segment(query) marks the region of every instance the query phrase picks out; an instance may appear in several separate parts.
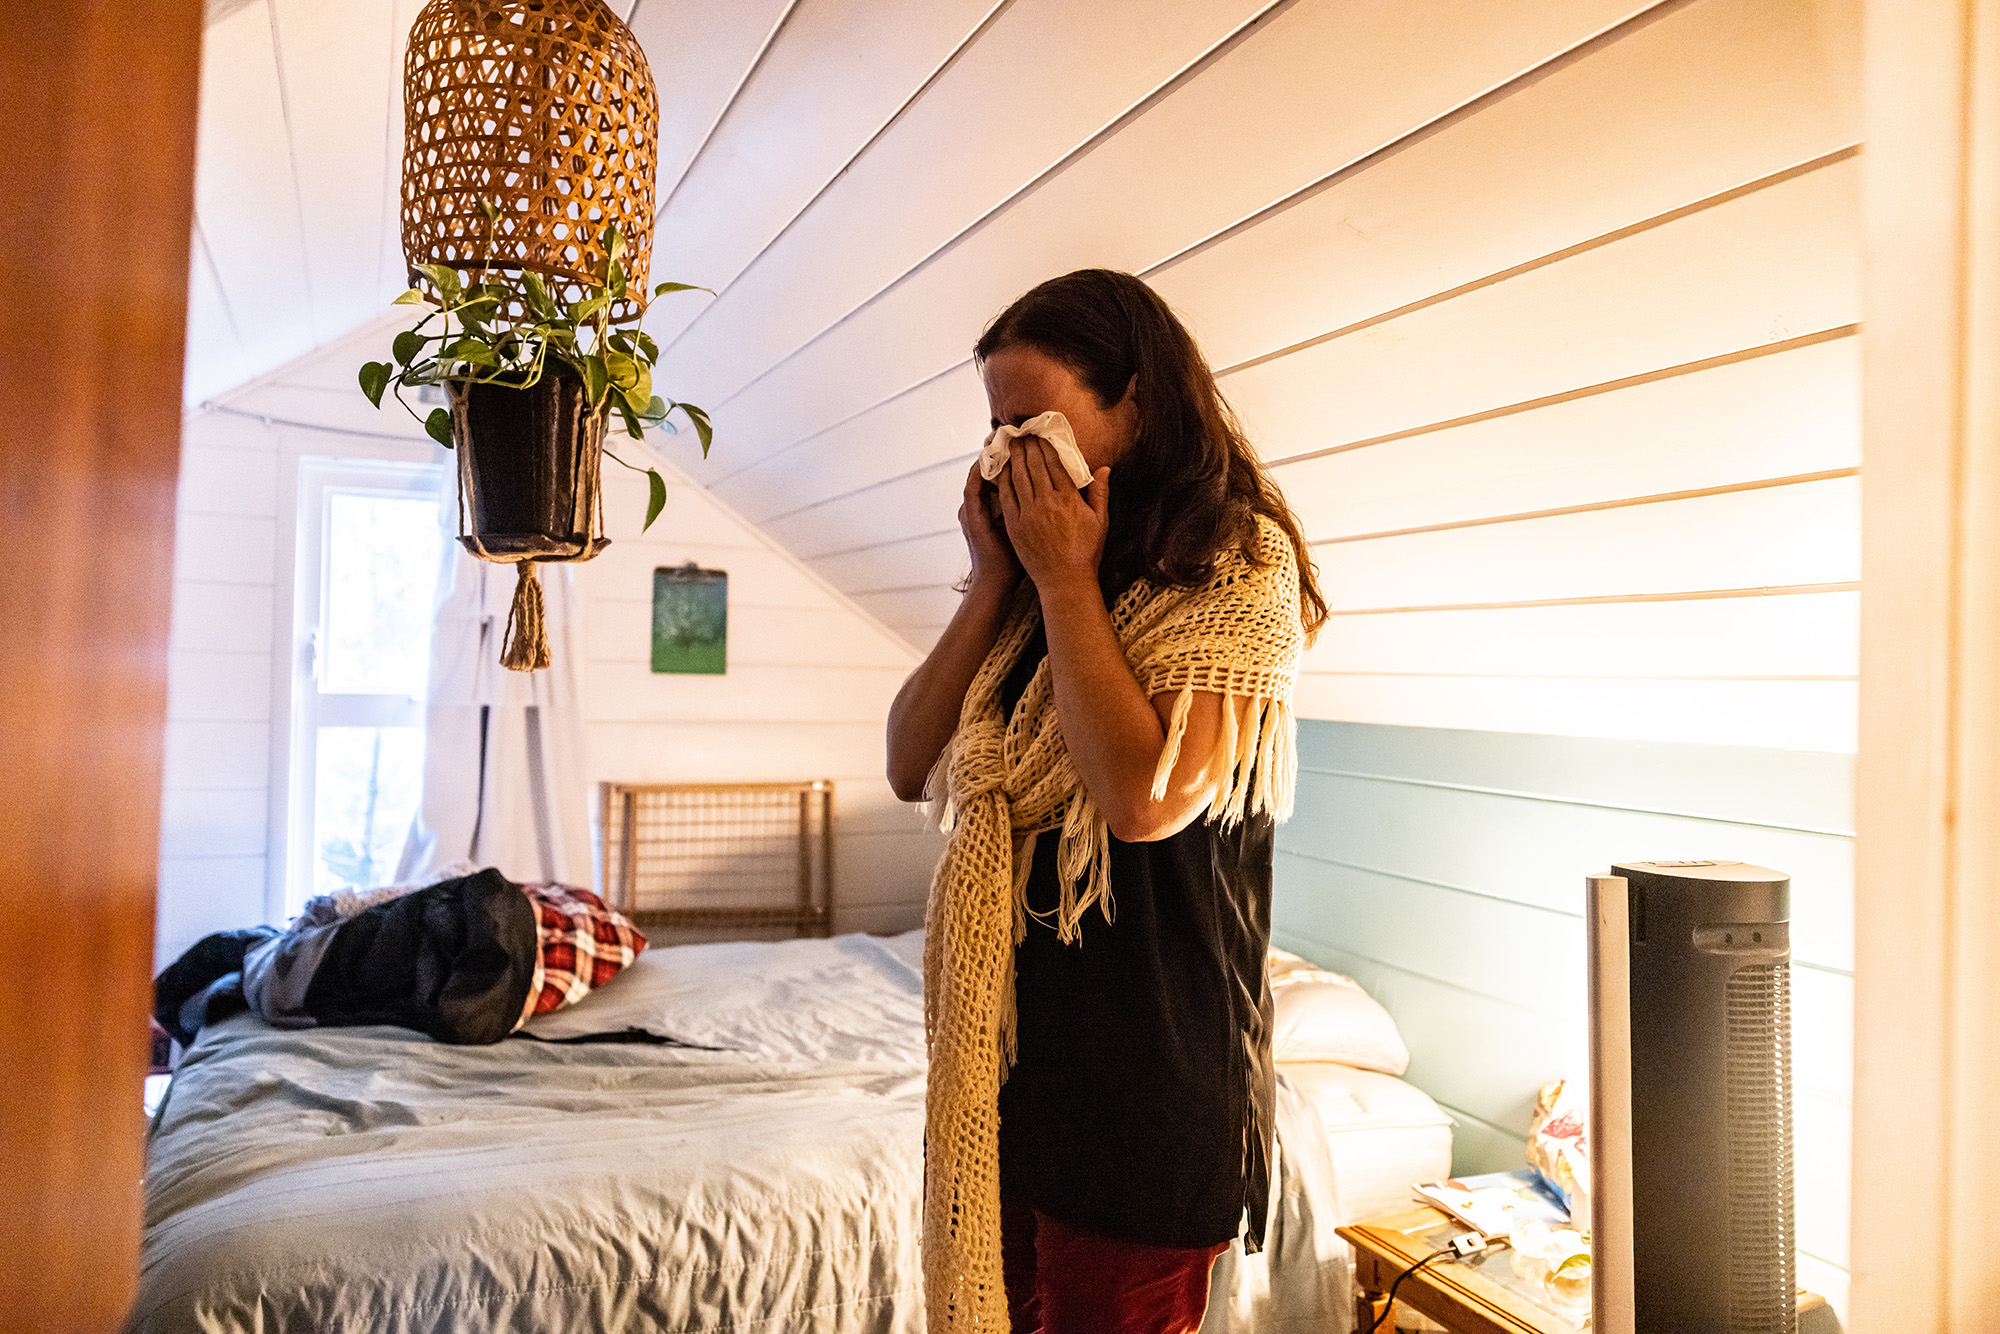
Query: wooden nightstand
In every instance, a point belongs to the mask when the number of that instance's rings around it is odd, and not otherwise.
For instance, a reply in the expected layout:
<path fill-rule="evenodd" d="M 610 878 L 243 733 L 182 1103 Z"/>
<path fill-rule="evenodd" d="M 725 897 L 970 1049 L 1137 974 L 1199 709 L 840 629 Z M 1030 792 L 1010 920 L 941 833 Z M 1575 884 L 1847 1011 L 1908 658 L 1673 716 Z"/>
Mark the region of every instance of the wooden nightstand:
<path fill-rule="evenodd" d="M 1583 1334 L 1581 1325 L 1508 1285 L 1510 1253 L 1503 1248 L 1469 1263 L 1434 1263 L 1408 1277 L 1397 1292 L 1397 1301 L 1457 1334 Z M 1387 1305 L 1387 1292 L 1398 1276 L 1464 1229 L 1441 1212 L 1427 1207 L 1416 1208 L 1336 1229 L 1354 1248 L 1357 1330 L 1366 1330 Z M 1840 1329 L 1822 1298 L 1802 1291 L 1799 1298 L 1800 1334 Z M 1386 1334 L 1390 1327 L 1386 1321 L 1378 1334 Z"/>

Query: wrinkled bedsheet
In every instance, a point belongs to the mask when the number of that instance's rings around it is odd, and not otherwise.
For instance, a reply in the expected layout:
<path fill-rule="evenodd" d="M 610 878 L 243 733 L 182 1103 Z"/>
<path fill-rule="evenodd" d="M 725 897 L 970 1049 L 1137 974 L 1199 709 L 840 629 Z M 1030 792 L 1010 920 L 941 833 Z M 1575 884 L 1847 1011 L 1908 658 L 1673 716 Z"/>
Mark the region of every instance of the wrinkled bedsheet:
<path fill-rule="evenodd" d="M 609 1031 L 632 1027 L 631 1013 L 654 1014 L 682 1041 L 736 1042 L 736 1050 L 513 1038 L 489 1047 L 451 1047 L 392 1026 L 282 1032 L 247 1013 L 208 1028 L 185 1058 L 155 1119 L 149 1150 L 141 1292 L 128 1328 L 136 1334 L 440 1334 L 444 1331 L 855 1332 L 922 1330 L 920 1223 L 923 1092 L 920 991 L 912 992 L 914 938 L 787 942 L 774 953 L 704 945 L 647 953 L 601 993 Z M 1285 1155 L 1288 1099 L 1280 1097 L 1280 1189 L 1269 1257 L 1220 1264 L 1209 1329 L 1346 1327 L 1345 1272 L 1332 1240 L 1324 1151 Z M 549 1038 L 588 1026 L 590 997 Z M 680 951 L 722 949 L 741 957 L 684 956 Z M 1318 1193 L 1320 1226 L 1312 1227 L 1308 1197 Z"/>

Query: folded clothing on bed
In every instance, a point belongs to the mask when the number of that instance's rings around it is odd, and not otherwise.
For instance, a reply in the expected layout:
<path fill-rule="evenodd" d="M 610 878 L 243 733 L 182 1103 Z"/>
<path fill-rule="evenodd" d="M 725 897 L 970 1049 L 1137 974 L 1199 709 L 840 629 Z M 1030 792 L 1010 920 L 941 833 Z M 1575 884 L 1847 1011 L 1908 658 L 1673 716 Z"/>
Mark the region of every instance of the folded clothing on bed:
<path fill-rule="evenodd" d="M 185 1045 L 201 1027 L 249 1007 L 277 1028 L 385 1024 L 415 1029 L 445 1043 L 474 1044 L 497 1042 L 532 1016 L 571 1002 L 613 976 L 644 948 L 644 938 L 630 922 L 588 891 L 562 886 L 521 886 L 490 869 L 395 894 L 316 900 L 284 932 L 269 927 L 207 936 L 155 980 L 155 1017 Z"/>
<path fill-rule="evenodd" d="M 646 938 L 624 914 L 608 907 L 598 895 L 580 888 L 553 883 L 522 886 L 535 914 L 538 936 L 535 970 L 529 993 L 516 1027 L 535 1016 L 551 1013 L 575 1002 L 612 979 L 646 948 Z"/>

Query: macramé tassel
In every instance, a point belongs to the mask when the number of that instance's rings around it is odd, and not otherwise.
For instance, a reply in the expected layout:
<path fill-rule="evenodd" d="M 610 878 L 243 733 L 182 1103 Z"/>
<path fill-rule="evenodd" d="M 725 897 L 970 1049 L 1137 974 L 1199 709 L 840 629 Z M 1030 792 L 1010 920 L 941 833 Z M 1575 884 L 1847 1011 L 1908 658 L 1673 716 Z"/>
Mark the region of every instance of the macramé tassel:
<path fill-rule="evenodd" d="M 515 671 L 529 672 L 549 668 L 550 652 L 546 629 L 544 600 L 534 561 L 517 561 L 518 582 L 509 616 L 500 665 Z"/>

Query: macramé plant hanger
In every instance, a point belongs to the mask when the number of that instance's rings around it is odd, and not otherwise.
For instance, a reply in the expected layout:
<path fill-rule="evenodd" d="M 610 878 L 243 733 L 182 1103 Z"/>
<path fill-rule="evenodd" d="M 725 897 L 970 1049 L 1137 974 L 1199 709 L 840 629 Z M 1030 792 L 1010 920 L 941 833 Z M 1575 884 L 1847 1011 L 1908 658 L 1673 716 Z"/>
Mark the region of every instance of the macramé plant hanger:
<path fill-rule="evenodd" d="M 643 315 L 653 231 L 658 104 L 654 82 L 638 41 L 602 0 L 430 0 L 411 28 L 405 76 L 406 141 L 402 183 L 402 238 L 415 289 L 400 300 L 436 306 L 445 319 L 435 354 L 417 331 L 396 340 L 400 372 L 382 362 L 363 368 L 362 386 L 379 405 L 382 383 L 392 377 L 441 380 L 450 398 L 449 430 L 437 412 L 426 427 L 458 454 L 461 543 L 483 560 L 516 564 L 518 579 L 501 662 L 512 670 L 535 671 L 550 662 L 536 563 L 588 561 L 606 547 L 599 465 L 609 413 L 615 404 L 633 435 L 672 409 L 651 394 L 650 369 L 658 350 L 644 334 L 612 330 Z M 685 408 L 707 444 L 707 418 L 688 404 Z M 649 524 L 665 497 L 655 471 Z M 576 339 L 585 328 L 596 336 L 589 346 Z M 454 342 L 451 316 L 463 325 Z"/>

